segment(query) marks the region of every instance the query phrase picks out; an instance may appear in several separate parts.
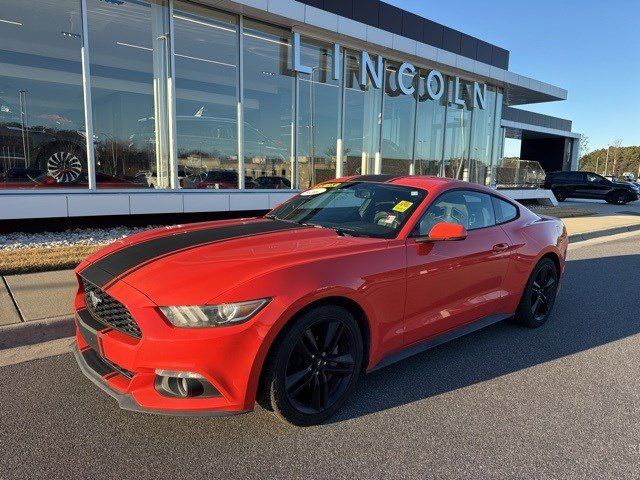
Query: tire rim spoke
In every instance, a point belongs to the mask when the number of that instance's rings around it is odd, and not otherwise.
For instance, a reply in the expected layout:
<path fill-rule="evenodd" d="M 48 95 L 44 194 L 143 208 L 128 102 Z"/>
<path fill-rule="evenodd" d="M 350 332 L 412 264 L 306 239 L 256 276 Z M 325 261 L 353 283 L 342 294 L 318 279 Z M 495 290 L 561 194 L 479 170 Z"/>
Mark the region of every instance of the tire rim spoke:
<path fill-rule="evenodd" d="M 310 351 L 314 354 L 319 352 L 319 347 L 316 339 L 313 333 L 310 328 L 309 328 L 305 330 L 303 339 L 304 338 L 307 342 L 310 347 Z"/>
<path fill-rule="evenodd" d="M 286 377 L 285 382 L 285 387 L 290 396 L 293 398 L 297 397 L 300 392 L 309 384 L 312 378 L 312 374 L 311 370 L 307 368 Z"/>
<path fill-rule="evenodd" d="M 314 381 L 312 401 L 312 405 L 315 410 L 319 412 L 323 411 L 326 407 L 328 405 L 329 399 L 328 383 L 325 374 L 321 372 L 314 376 Z"/>
<path fill-rule="evenodd" d="M 344 323 L 336 321 L 331 323 L 328 325 L 324 343 L 324 350 L 328 355 L 334 352 L 342 335 L 344 328 Z"/>
<path fill-rule="evenodd" d="M 310 364 L 312 360 L 313 356 L 313 354 L 306 345 L 303 339 L 300 339 L 296 344 L 294 351 L 299 354 L 302 358 Z"/>

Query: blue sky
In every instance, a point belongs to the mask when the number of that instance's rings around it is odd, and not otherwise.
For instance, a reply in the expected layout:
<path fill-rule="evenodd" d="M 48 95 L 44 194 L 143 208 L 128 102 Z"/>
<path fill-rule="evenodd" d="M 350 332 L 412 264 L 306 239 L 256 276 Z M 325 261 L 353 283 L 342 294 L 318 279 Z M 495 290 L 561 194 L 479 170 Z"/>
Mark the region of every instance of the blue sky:
<path fill-rule="evenodd" d="M 454 2 L 442 0 L 385 0 L 390 3 L 510 50 L 510 71 L 566 88 L 570 93 L 567 101 L 526 106 L 527 109 L 573 120 L 573 130 L 588 135 L 590 150 L 605 146 L 617 138 L 622 139 L 624 145 L 640 145 L 640 0 L 527 0 L 458 0 Z"/>

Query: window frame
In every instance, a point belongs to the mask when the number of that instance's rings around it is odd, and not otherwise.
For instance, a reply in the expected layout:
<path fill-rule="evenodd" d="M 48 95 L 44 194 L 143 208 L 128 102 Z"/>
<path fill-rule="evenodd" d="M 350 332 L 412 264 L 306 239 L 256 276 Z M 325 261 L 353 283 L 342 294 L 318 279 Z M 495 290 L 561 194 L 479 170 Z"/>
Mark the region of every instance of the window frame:
<path fill-rule="evenodd" d="M 426 215 L 430 207 L 436 203 L 441 197 L 452 192 L 469 192 L 479 194 L 483 194 L 489 197 L 501 198 L 491 193 L 487 192 L 478 189 L 466 187 L 458 187 L 456 188 L 449 189 L 441 193 L 430 202 L 429 204 L 416 221 L 410 233 L 407 238 L 423 238 L 426 236 L 422 235 L 416 234 L 416 230 L 418 230 L 423 216 Z M 510 222 L 506 222 L 499 224 L 496 221 L 496 215 L 495 208 L 492 200 L 491 202 L 492 210 L 494 214 L 494 224 L 488 226 L 471 229 L 467 229 L 468 233 L 495 227 Z M 516 206 L 518 216 L 510 221 L 513 221 L 520 217 L 520 209 Z"/>
<path fill-rule="evenodd" d="M 498 223 L 496 220 L 496 226 L 506 225 L 506 224 L 510 223 L 519 219 L 521 215 L 521 211 L 519 207 L 516 203 L 493 194 L 489 194 L 491 197 L 509 204 L 513 206 L 516 210 L 516 216 L 509 220 Z M 497 221 L 498 214 L 492 200 L 492 204 L 494 208 L 494 215 Z"/>

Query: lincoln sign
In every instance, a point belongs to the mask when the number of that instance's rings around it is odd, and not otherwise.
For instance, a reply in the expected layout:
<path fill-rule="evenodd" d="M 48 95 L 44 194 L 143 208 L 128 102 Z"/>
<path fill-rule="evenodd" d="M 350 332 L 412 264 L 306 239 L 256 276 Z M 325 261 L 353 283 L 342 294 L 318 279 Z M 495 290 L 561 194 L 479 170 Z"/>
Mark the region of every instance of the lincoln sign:
<path fill-rule="evenodd" d="M 473 100 L 473 108 L 486 109 L 486 85 L 473 81 L 473 85 L 461 82 L 460 77 L 455 76 L 453 80 L 453 89 L 450 100 L 451 102 L 462 106 L 466 104 L 465 97 Z M 378 55 L 375 63 L 367 52 L 362 51 L 360 61 L 359 83 L 364 89 L 367 85 L 369 80 L 374 88 L 382 88 L 384 68 L 383 56 Z M 406 76 L 413 79 L 417 73 L 417 69 L 412 63 L 404 62 L 393 72 L 395 82 L 401 94 L 414 95 L 416 88 L 414 82 L 409 85 L 402 79 Z M 437 70 L 430 70 L 425 79 L 426 95 L 433 100 L 439 100 L 445 92 L 446 84 L 443 74 Z M 301 42 L 299 33 L 294 33 L 293 43 L 294 53 L 293 58 L 294 70 L 300 73 L 311 75 L 313 71 L 312 67 L 301 64 Z M 340 80 L 340 44 L 334 44 L 333 61 L 333 76 L 335 80 Z M 462 92 L 464 87 L 467 92 Z"/>

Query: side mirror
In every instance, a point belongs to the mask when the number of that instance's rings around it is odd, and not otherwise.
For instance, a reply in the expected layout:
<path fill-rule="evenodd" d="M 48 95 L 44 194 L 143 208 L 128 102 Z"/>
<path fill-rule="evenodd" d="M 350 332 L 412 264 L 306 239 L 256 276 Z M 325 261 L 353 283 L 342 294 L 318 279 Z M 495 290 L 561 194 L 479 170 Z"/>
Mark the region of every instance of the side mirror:
<path fill-rule="evenodd" d="M 427 237 L 421 237 L 415 240 L 419 243 L 424 243 L 440 241 L 459 241 L 467 238 L 467 232 L 464 226 L 455 223 L 445 222 L 440 222 L 433 226 Z"/>

